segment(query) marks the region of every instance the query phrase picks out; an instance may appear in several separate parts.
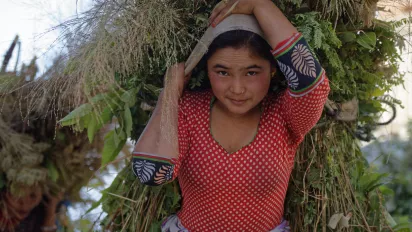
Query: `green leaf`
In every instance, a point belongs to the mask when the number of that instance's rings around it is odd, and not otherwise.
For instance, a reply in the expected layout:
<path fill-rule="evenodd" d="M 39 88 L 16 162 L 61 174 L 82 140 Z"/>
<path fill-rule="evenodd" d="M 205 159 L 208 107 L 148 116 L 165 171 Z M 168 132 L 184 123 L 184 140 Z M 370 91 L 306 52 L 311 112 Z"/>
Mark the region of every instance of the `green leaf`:
<path fill-rule="evenodd" d="M 121 150 L 126 142 L 126 139 L 123 139 L 118 142 L 116 146 L 114 139 L 115 133 L 117 137 L 117 135 L 114 130 L 112 130 L 106 135 L 104 140 L 105 142 L 102 153 L 102 166 L 103 166 L 114 160 L 115 158 Z"/>
<path fill-rule="evenodd" d="M 365 175 L 364 175 L 360 178 L 359 183 L 360 188 L 365 192 L 369 192 L 373 190 L 375 188 L 381 185 L 381 183 L 385 177 L 386 177 L 390 174 L 386 173 L 370 173 Z"/>
<path fill-rule="evenodd" d="M 357 39 L 357 43 L 363 47 L 369 50 L 373 50 L 375 48 L 376 44 L 376 34 L 373 32 L 368 32 L 360 35 Z"/>
<path fill-rule="evenodd" d="M 129 107 L 127 103 L 124 108 L 124 114 L 125 126 L 125 130 L 127 137 L 129 137 L 131 136 L 132 126 L 133 126 L 132 115 Z"/>
<path fill-rule="evenodd" d="M 352 32 L 344 32 L 340 34 L 338 35 L 340 36 L 338 36 L 341 41 L 345 43 L 351 42 L 356 40 L 356 34 Z"/>
<path fill-rule="evenodd" d="M 373 96 L 371 97 L 377 97 L 381 96 L 385 94 L 385 90 L 383 89 L 378 88 L 374 88 L 374 89 L 371 95 Z"/>
<path fill-rule="evenodd" d="M 111 109 L 109 107 L 105 107 L 107 108 L 104 108 L 100 116 L 101 116 L 102 122 L 102 124 L 106 124 L 107 123 L 112 119 L 113 115 Z"/>
<path fill-rule="evenodd" d="M 394 191 L 388 187 L 384 185 L 383 185 L 379 187 L 380 192 L 384 195 L 388 196 L 392 196 L 394 195 Z"/>
<path fill-rule="evenodd" d="M 115 130 L 113 136 L 114 145 L 117 147 L 118 146 L 120 142 L 118 134 L 117 134 Z"/>
<path fill-rule="evenodd" d="M 401 223 L 397 224 L 394 228 L 393 226 L 394 231 L 399 232 L 411 232 L 412 230 L 411 231 L 412 225 L 412 223 Z"/>
<path fill-rule="evenodd" d="M 88 124 L 87 129 L 89 142 L 92 143 L 94 138 L 94 136 L 97 130 L 98 130 L 97 125 L 98 127 L 97 123 L 98 124 L 96 117 L 92 116 Z"/>
<path fill-rule="evenodd" d="M 159 90 L 161 89 L 155 86 L 150 84 L 147 84 L 143 87 L 146 89 L 156 94 L 160 93 L 161 90 Z"/>
<path fill-rule="evenodd" d="M 102 94 L 98 94 L 93 97 L 90 101 L 92 103 L 97 103 L 106 99 L 111 98 L 112 93 L 100 93 Z"/>
<path fill-rule="evenodd" d="M 80 119 L 73 118 L 75 119 L 71 119 L 63 121 L 59 121 L 62 127 L 63 126 L 70 126 L 75 124 L 80 121 L 78 120 Z M 65 118 L 61 119 L 64 120 L 64 119 Z"/>
<path fill-rule="evenodd" d="M 98 207 L 99 205 L 100 207 L 100 205 L 106 197 L 106 194 L 102 194 L 102 197 L 98 200 L 100 201 L 97 201 L 93 202 L 91 206 L 85 213 L 86 214 L 87 214 Z"/>
<path fill-rule="evenodd" d="M 56 167 L 53 163 L 52 161 L 48 160 L 46 162 L 46 167 L 48 171 L 48 174 L 53 182 L 57 182 L 57 181 L 59 177 L 59 173 Z"/>
<path fill-rule="evenodd" d="M 92 111 L 92 106 L 88 103 L 87 103 L 80 106 L 71 112 L 69 114 L 59 121 L 59 122 L 63 124 L 65 122 L 71 121 L 74 119 L 78 119 L 88 114 Z"/>
<path fill-rule="evenodd" d="M 393 218 L 388 212 L 386 209 L 385 209 L 383 213 L 385 217 L 387 222 L 388 222 L 389 226 L 393 227 L 396 226 L 397 223 L 396 222 Z"/>
<path fill-rule="evenodd" d="M 127 91 L 122 94 L 121 99 L 123 102 L 130 106 L 134 106 L 136 102 L 136 96 L 137 94 L 140 90 L 140 85 L 136 88 L 134 88 Z"/>

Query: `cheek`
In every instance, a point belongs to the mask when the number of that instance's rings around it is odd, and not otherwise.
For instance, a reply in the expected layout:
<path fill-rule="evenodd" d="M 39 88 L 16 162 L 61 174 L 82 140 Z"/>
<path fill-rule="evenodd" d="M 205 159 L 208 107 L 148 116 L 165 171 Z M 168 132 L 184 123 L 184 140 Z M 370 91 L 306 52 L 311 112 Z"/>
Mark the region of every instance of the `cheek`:
<path fill-rule="evenodd" d="M 209 78 L 210 82 L 213 92 L 224 92 L 226 88 L 227 89 L 230 84 L 228 81 L 228 79 L 223 78 L 217 74 L 215 73 L 213 73 L 209 75 Z"/>
<path fill-rule="evenodd" d="M 266 75 L 257 75 L 259 76 L 255 76 L 248 81 L 247 86 L 247 88 L 249 91 L 259 94 L 267 95 L 266 94 L 270 86 L 270 78 Z"/>

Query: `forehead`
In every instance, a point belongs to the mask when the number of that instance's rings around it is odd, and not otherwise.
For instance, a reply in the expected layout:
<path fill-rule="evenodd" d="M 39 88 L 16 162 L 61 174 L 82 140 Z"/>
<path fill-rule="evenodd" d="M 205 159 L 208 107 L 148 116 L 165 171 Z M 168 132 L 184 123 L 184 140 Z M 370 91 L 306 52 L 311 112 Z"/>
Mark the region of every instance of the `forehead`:
<path fill-rule="evenodd" d="M 231 66 L 243 65 L 258 64 L 265 64 L 265 63 L 269 64 L 269 61 L 265 60 L 263 57 L 253 54 L 253 53 L 248 47 L 237 48 L 228 47 L 226 48 L 217 49 L 213 55 L 208 59 L 208 63 L 211 64 L 215 64 L 220 63 L 225 64 Z"/>

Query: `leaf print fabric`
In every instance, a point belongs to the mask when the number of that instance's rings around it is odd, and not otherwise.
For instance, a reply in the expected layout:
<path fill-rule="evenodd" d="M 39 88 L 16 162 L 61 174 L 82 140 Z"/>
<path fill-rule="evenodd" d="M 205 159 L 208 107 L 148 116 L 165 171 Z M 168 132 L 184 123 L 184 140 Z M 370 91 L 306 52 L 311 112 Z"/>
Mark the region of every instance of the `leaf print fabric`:
<path fill-rule="evenodd" d="M 174 167 L 173 160 L 158 156 L 150 154 L 138 152 L 133 152 L 132 168 L 135 175 L 137 176 L 141 183 L 152 186 L 160 185 L 172 180 L 173 173 Z"/>
<path fill-rule="evenodd" d="M 160 169 L 156 172 L 154 179 L 154 182 L 158 185 L 160 185 L 172 179 L 173 169 L 174 166 L 166 165 L 162 165 Z"/>
<path fill-rule="evenodd" d="M 155 164 L 153 163 L 151 163 L 146 160 L 135 160 L 135 161 L 133 164 L 134 169 L 136 174 L 142 183 L 145 183 L 149 181 L 153 175 L 155 171 Z"/>
<path fill-rule="evenodd" d="M 280 69 L 288 82 L 290 94 L 295 97 L 300 97 L 309 93 L 315 89 L 324 78 L 325 74 L 323 69 L 312 53 L 306 41 L 300 33 L 297 33 L 288 40 L 284 41 L 274 50 L 272 52 L 276 59 Z"/>
<path fill-rule="evenodd" d="M 291 57 L 293 66 L 301 73 L 305 75 L 310 76 L 314 78 L 316 78 L 316 71 L 315 60 L 312 54 L 307 47 L 302 44 L 297 44 L 293 50 Z"/>
<path fill-rule="evenodd" d="M 279 65 L 280 69 L 285 76 L 286 79 L 290 88 L 294 89 L 298 88 L 299 84 L 299 81 L 296 74 L 293 69 L 292 69 L 286 65 L 279 61 L 277 61 L 278 65 Z"/>

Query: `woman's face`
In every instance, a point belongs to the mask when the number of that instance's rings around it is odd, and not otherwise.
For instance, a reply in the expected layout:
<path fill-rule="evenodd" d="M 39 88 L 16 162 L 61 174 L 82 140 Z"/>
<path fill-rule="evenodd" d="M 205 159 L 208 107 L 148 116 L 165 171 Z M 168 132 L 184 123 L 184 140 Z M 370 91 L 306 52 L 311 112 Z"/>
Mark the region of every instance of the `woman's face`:
<path fill-rule="evenodd" d="M 253 55 L 248 48 L 241 48 L 237 49 L 229 47 L 228 48 L 218 49 L 207 61 L 208 74 L 213 92 L 216 97 L 220 102 L 229 112 L 239 116 L 247 113 L 261 102 L 268 92 L 270 84 L 271 71 L 276 71 L 271 68 L 270 62 L 261 57 Z"/>
<path fill-rule="evenodd" d="M 18 197 L 13 195 L 9 192 L 6 193 L 6 197 L 8 208 L 8 209 L 13 215 L 13 216 L 19 220 L 22 220 L 27 217 L 34 208 L 41 202 L 42 196 L 42 191 L 40 187 L 36 186 L 34 187 L 28 188 L 23 191 L 28 194 L 22 197 Z"/>

